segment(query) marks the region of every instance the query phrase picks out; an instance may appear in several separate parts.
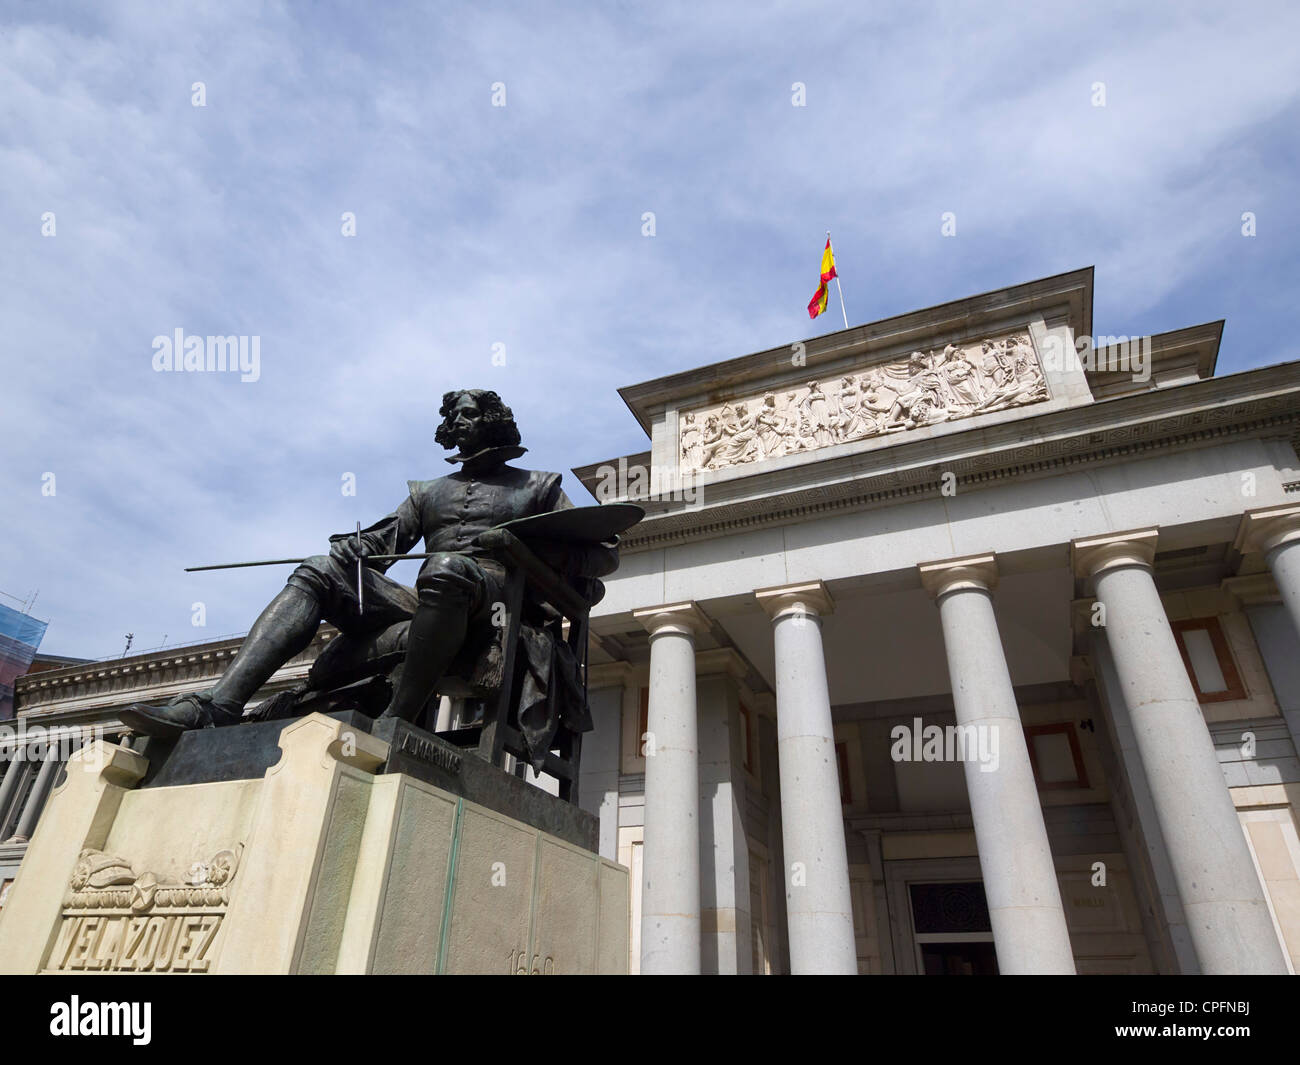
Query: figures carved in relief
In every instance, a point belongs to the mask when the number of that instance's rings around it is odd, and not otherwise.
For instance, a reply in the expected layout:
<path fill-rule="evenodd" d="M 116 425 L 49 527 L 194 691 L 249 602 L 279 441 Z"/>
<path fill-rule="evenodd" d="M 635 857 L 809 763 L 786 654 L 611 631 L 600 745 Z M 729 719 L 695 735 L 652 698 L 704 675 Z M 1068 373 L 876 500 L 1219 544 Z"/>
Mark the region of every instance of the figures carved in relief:
<path fill-rule="evenodd" d="M 680 427 L 680 460 L 683 471 L 716 470 L 881 435 L 890 434 L 1047 399 L 1046 381 L 1027 335 L 1020 334 L 964 347 L 950 343 L 940 352 L 915 352 L 900 360 L 824 381 L 811 380 L 801 387 L 685 413 Z"/>

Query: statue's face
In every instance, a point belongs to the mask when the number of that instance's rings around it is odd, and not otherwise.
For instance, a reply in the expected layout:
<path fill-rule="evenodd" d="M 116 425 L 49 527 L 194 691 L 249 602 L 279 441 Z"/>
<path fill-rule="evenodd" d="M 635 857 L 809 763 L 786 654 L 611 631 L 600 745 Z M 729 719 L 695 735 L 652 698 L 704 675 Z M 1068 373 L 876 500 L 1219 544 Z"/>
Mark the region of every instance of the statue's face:
<path fill-rule="evenodd" d="M 451 413 L 453 440 L 461 453 L 468 455 L 480 450 L 480 443 L 483 433 L 483 417 L 478 405 L 473 397 L 467 394 L 460 396 Z"/>

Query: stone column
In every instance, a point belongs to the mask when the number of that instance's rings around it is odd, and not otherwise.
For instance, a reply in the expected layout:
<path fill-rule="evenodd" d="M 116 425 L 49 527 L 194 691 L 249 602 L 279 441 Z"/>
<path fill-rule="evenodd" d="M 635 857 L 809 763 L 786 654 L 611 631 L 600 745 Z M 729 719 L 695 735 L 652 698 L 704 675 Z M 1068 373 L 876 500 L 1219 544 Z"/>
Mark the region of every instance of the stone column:
<path fill-rule="evenodd" d="M 1243 517 L 1236 545 L 1243 553 L 1258 551 L 1263 554 L 1276 583 L 1278 591 L 1298 634 L 1300 634 L 1300 505 L 1291 504 L 1248 511 Z"/>
<path fill-rule="evenodd" d="M 687 602 L 634 611 L 634 616 L 650 633 L 651 652 L 646 757 L 641 928 L 641 974 L 699 974 L 701 966 L 698 740 L 694 635 L 707 628 L 707 619 L 694 603 Z"/>
<path fill-rule="evenodd" d="M 1076 970 L 1053 860 L 1018 709 L 993 610 L 991 591 L 998 579 L 994 555 L 982 555 L 919 565 L 923 585 L 938 603 L 959 736 L 964 738 L 963 766 L 1000 973 L 1007 974 L 1074 974 Z"/>
<path fill-rule="evenodd" d="M 778 751 L 791 973 L 857 974 L 857 966 L 844 825 L 821 628 L 821 616 L 833 610 L 831 597 L 821 581 L 755 591 L 755 595 L 774 623 Z"/>
<path fill-rule="evenodd" d="M 1286 604 L 1282 602 L 1277 580 L 1266 570 L 1227 577 L 1220 582 L 1220 588 L 1235 608 L 1246 615 L 1267 674 L 1276 695 L 1279 708 L 1294 746 L 1300 751 L 1300 632 Z"/>
<path fill-rule="evenodd" d="M 1103 606 L 1106 640 L 1127 710 L 1201 970 L 1207 974 L 1285 973 L 1287 969 L 1252 859 L 1197 699 L 1164 610 L 1152 573 L 1157 532 L 1155 528 L 1073 541 L 1072 548 L 1075 576 L 1092 577 L 1097 599 Z"/>
<path fill-rule="evenodd" d="M 28 771 L 28 753 L 24 744 L 21 743 L 3 753 L 4 776 L 0 781 L 0 839 L 3 839 L 3 832 L 7 819 L 6 814 L 16 792 L 20 781 Z M 21 760 L 17 757 L 20 751 L 22 752 Z"/>
<path fill-rule="evenodd" d="M 57 743 L 49 743 L 40 769 L 24 805 L 13 834 L 7 843 L 22 843 L 29 842 L 61 762 Z"/>
<path fill-rule="evenodd" d="M 1092 631 L 1089 647 L 1092 657 L 1092 668 L 1098 691 L 1108 713 L 1116 756 L 1129 785 L 1139 834 L 1139 842 L 1149 860 L 1160 912 L 1152 916 L 1158 921 L 1161 913 L 1167 933 L 1169 953 L 1178 972 L 1183 975 L 1199 975 L 1200 967 L 1169 860 L 1167 848 L 1159 825 L 1146 776 L 1134 736 L 1134 728 L 1106 641 L 1104 628 L 1098 627 Z"/>

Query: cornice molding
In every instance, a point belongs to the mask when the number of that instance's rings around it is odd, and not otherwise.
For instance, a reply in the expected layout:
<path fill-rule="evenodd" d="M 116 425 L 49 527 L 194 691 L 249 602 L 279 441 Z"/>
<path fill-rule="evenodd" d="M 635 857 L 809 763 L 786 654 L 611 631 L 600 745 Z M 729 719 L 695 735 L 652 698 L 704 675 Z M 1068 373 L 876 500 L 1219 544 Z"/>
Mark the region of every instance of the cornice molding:
<path fill-rule="evenodd" d="M 16 710 L 18 716 L 34 716 L 50 712 L 62 713 L 120 707 L 132 702 L 161 699 L 205 688 L 221 676 L 243 643 L 243 638 L 132 658 L 74 666 L 19 678 L 16 687 Z M 324 645 L 337 634 L 333 629 L 322 629 L 304 651 L 281 668 L 261 691 L 271 693 L 303 679 Z"/>

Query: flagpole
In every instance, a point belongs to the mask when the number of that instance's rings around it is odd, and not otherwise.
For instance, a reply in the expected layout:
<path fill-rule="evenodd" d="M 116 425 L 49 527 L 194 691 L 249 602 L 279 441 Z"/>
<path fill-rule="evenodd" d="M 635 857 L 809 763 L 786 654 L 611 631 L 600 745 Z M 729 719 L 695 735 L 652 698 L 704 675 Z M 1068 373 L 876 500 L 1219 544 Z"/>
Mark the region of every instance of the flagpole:
<path fill-rule="evenodd" d="M 836 276 L 837 288 L 841 301 L 841 307 L 845 330 L 848 328 L 847 314 L 846 312 L 842 290 L 838 273 L 838 266 L 836 266 Z M 827 236 L 828 244 L 831 248 L 833 258 L 833 245 L 830 244 L 831 238 L 830 231 L 827 229 Z"/>

